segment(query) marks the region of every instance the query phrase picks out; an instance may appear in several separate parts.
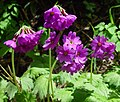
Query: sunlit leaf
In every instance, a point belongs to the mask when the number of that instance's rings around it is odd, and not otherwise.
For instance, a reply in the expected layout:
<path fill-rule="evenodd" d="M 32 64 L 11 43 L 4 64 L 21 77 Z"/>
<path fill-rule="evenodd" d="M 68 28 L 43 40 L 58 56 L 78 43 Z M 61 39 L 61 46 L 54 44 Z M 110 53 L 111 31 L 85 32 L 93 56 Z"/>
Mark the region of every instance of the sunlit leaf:
<path fill-rule="evenodd" d="M 31 90 L 32 89 L 34 85 L 33 84 L 33 80 L 31 78 L 27 77 L 22 77 L 20 78 L 21 82 L 21 85 L 23 90 Z"/>
<path fill-rule="evenodd" d="M 40 78 L 39 76 L 35 82 L 35 86 L 34 90 L 33 90 L 36 95 L 38 92 L 40 99 L 42 99 L 47 96 L 48 86 L 48 74 L 47 76 L 45 75 L 41 75 Z M 49 90 L 50 88 L 49 94 L 53 93 L 51 91 L 51 84 L 50 86 Z M 55 89 L 55 86 L 53 82 L 52 81 L 53 85 L 53 89 Z"/>
<path fill-rule="evenodd" d="M 119 52 L 120 52 L 120 42 L 119 40 L 116 44 L 116 51 Z"/>
<path fill-rule="evenodd" d="M 114 72 L 110 72 L 104 75 L 105 76 L 104 80 L 106 81 L 104 82 L 107 82 L 111 85 L 115 85 L 113 86 L 118 87 L 120 86 L 120 75 L 118 73 Z"/>
<path fill-rule="evenodd" d="M 14 97 L 18 90 L 16 86 L 10 82 L 9 82 L 6 88 L 6 91 L 10 99 L 10 100 Z"/>
<path fill-rule="evenodd" d="M 55 91 L 54 98 L 57 102 L 58 99 L 58 101 L 63 102 L 71 102 L 73 98 L 72 93 L 71 91 L 68 91 L 64 89 L 56 89 Z"/>

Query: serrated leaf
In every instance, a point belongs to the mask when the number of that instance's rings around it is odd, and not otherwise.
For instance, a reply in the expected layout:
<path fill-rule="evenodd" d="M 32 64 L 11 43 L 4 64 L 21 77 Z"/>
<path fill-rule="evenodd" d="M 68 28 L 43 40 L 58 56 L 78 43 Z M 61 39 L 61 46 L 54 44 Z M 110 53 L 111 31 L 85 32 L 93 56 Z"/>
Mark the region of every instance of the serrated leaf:
<path fill-rule="evenodd" d="M 117 31 L 118 37 L 120 40 L 120 31 Z"/>
<path fill-rule="evenodd" d="M 118 98 L 114 98 L 107 101 L 110 102 L 120 102 L 120 98 L 116 99 Z"/>
<path fill-rule="evenodd" d="M 4 102 L 4 99 L 7 99 L 7 96 L 5 94 L 5 90 L 8 83 L 7 81 L 0 78 L 0 102 Z"/>
<path fill-rule="evenodd" d="M 20 78 L 21 82 L 21 85 L 23 90 L 28 91 L 26 90 L 30 90 L 34 87 L 33 83 L 33 80 L 31 78 L 27 77 L 22 77 Z"/>
<path fill-rule="evenodd" d="M 110 85 L 114 85 L 115 87 L 119 87 L 120 85 L 120 75 L 118 73 L 114 72 L 110 72 L 106 74 L 105 75 L 104 81 L 109 83 Z"/>
<path fill-rule="evenodd" d="M 105 25 L 106 31 L 107 29 L 109 33 L 113 35 L 114 33 L 115 35 L 115 33 L 118 28 L 114 25 L 110 23 L 107 25 Z"/>
<path fill-rule="evenodd" d="M 89 82 L 86 78 L 86 74 L 85 73 L 81 73 L 83 74 L 72 84 L 74 84 L 74 88 L 78 88 L 83 86 L 85 83 Z"/>
<path fill-rule="evenodd" d="M 104 82 L 103 81 L 103 79 L 101 75 L 102 74 L 92 74 L 92 85 L 96 86 L 96 88 L 99 84 L 100 83 Z M 86 74 L 86 78 L 89 82 L 90 80 L 90 73 L 85 73 Z"/>
<path fill-rule="evenodd" d="M 49 72 L 49 68 L 42 68 L 36 67 L 32 67 L 30 68 L 25 72 L 23 76 L 28 76 L 35 79 L 37 77 L 44 74 L 48 74 Z"/>
<path fill-rule="evenodd" d="M 64 89 L 56 89 L 55 92 L 54 96 L 54 100 L 62 102 L 71 102 L 73 98 L 72 93 L 71 91 L 68 91 Z"/>
<path fill-rule="evenodd" d="M 106 23 L 102 22 L 100 23 L 96 26 L 94 27 L 98 29 L 100 30 L 98 31 L 100 31 L 104 30 L 105 26 L 105 24 Z"/>
<path fill-rule="evenodd" d="M 48 75 L 41 75 L 40 78 L 39 76 L 35 82 L 35 86 L 33 91 L 35 94 L 39 93 L 40 100 L 41 99 L 42 99 L 47 96 L 48 84 Z M 51 91 L 51 84 L 49 90 L 50 88 L 50 90 L 49 94 L 53 93 Z M 52 81 L 53 85 L 53 91 L 55 88 L 55 86 L 53 82 Z"/>
<path fill-rule="evenodd" d="M 117 36 L 118 35 L 114 34 L 109 41 L 112 42 L 116 43 L 118 40 Z"/>
<path fill-rule="evenodd" d="M 21 93 L 17 93 L 15 97 L 16 101 L 19 102 L 36 102 L 36 96 L 32 93 L 28 91 L 22 91 Z"/>
<path fill-rule="evenodd" d="M 94 91 L 95 98 L 97 94 L 99 98 L 99 96 L 102 97 L 103 97 L 107 99 L 109 97 L 109 93 L 112 91 L 107 88 L 107 84 L 103 83 L 99 83 L 99 84 Z"/>
<path fill-rule="evenodd" d="M 82 88 L 80 89 L 76 89 L 73 94 L 72 94 L 74 98 L 73 98 L 72 102 L 85 102 L 85 99 L 90 96 L 93 91 L 90 91 L 86 89 Z"/>
<path fill-rule="evenodd" d="M 107 102 L 107 98 L 103 96 L 101 96 L 97 94 L 95 95 L 91 95 L 89 98 L 88 96 L 84 102 Z"/>
<path fill-rule="evenodd" d="M 16 86 L 10 82 L 9 82 L 6 88 L 6 91 L 10 99 L 10 100 L 14 97 L 18 90 Z"/>
<path fill-rule="evenodd" d="M 77 73 L 73 74 L 75 75 L 71 75 L 68 73 L 64 72 L 60 72 L 59 74 L 60 78 L 60 82 L 63 84 L 67 83 L 65 82 L 74 83 L 76 80 L 80 75 L 81 74 Z"/>
<path fill-rule="evenodd" d="M 119 52 L 120 52 L 120 42 L 119 40 L 116 44 L 116 51 Z"/>

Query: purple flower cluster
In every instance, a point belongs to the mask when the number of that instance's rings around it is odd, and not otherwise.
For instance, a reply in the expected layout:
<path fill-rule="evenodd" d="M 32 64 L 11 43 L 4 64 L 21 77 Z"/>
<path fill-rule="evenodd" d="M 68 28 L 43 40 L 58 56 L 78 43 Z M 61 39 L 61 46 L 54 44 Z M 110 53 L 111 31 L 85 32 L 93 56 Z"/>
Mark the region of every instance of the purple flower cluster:
<path fill-rule="evenodd" d="M 65 71 L 70 72 L 70 74 L 71 74 L 75 73 L 81 69 L 85 68 L 84 67 L 85 62 L 87 61 L 87 57 L 85 57 L 89 54 L 88 53 L 86 48 L 83 48 L 83 43 L 82 45 L 79 37 L 76 37 L 76 33 L 74 32 L 72 32 L 70 31 L 67 37 L 65 34 L 63 37 L 63 44 L 64 42 L 63 46 L 58 46 L 56 50 L 57 54 L 57 59 L 62 63 L 63 61 L 64 65 L 62 66 L 62 70 Z"/>
<path fill-rule="evenodd" d="M 44 45 L 43 46 L 44 50 L 48 50 L 49 48 L 54 49 L 56 46 L 60 38 L 60 34 L 56 35 L 56 34 L 55 30 L 54 32 L 50 32 L 50 37 L 46 40 Z"/>
<path fill-rule="evenodd" d="M 115 50 L 115 44 L 111 42 L 107 42 L 107 38 L 106 38 L 103 36 L 99 36 L 95 37 L 91 44 L 91 45 L 93 52 L 91 56 L 95 58 L 104 59 L 113 59 L 114 57 L 113 53 Z"/>
<path fill-rule="evenodd" d="M 28 28 L 24 28 L 20 30 L 21 33 L 14 36 L 15 37 L 11 40 L 9 40 L 3 43 L 9 47 L 13 48 L 15 51 L 16 52 L 25 53 L 31 50 L 33 50 L 33 49 L 38 43 L 42 33 L 43 33 L 43 30 L 42 30 L 35 32 L 31 29 L 27 27 Z"/>
<path fill-rule="evenodd" d="M 77 17 L 74 15 L 68 15 L 63 8 L 60 8 L 60 9 L 56 6 L 55 6 L 50 9 L 44 12 L 44 17 L 45 21 L 44 26 L 46 28 L 51 28 L 55 30 L 59 30 L 60 31 L 65 29 L 66 27 L 66 29 L 69 28 L 76 19 Z"/>

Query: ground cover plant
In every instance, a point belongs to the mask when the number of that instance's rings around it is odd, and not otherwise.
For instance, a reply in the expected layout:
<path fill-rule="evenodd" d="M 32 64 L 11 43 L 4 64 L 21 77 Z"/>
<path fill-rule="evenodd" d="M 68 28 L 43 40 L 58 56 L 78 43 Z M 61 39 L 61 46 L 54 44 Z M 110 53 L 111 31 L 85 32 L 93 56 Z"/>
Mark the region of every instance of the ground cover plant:
<path fill-rule="evenodd" d="M 0 15 L 1 13 L 0 22 L 0 102 L 120 102 L 120 36 L 120 16 L 120 9 L 119 0 L 112 1 L 93 0 L 89 1 L 85 0 L 81 1 L 77 0 L 55 1 L 31 0 L 33 1 L 13 0 L 9 1 L 5 0 L 1 0 L 0 3 Z"/>

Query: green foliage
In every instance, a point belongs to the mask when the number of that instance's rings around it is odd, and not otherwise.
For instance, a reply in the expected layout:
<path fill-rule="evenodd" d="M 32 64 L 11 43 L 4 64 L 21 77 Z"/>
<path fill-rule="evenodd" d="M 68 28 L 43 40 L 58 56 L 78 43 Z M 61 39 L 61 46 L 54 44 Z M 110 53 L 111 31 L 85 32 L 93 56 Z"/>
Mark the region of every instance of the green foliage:
<path fill-rule="evenodd" d="M 49 93 L 50 102 L 54 99 L 54 102 L 120 102 L 120 68 L 113 67 L 114 70 L 108 70 L 108 73 L 98 74 L 92 74 L 92 83 L 90 83 L 90 74 L 89 72 L 83 73 L 85 72 L 80 72 L 73 74 L 75 75 L 71 75 L 68 73 L 64 72 L 60 72 L 57 68 L 53 70 L 52 77 L 51 82 L 52 80 L 54 95 L 52 94 L 52 90 L 51 83 L 49 86 L 48 82 L 50 81 L 49 76 L 50 72 L 49 65 L 49 60 L 48 51 L 44 52 L 43 53 L 43 49 L 39 48 L 39 46 L 41 47 L 42 46 L 49 35 L 48 33 L 48 29 L 47 29 L 43 27 L 38 23 L 42 21 L 37 18 L 44 16 L 43 15 L 43 11 L 40 15 L 38 11 L 45 9 L 45 2 L 42 2 L 38 3 L 38 0 L 33 0 L 28 2 L 26 1 L 22 2 L 12 0 L 10 1 L 5 2 L 6 0 L 2 0 L 4 1 L 0 1 L 0 53 L 0 57 L 4 58 L 3 56 L 9 51 L 9 53 L 11 49 L 7 47 L 3 44 L 5 40 L 12 39 L 15 33 L 21 25 L 21 23 L 26 23 L 32 26 L 33 29 L 40 29 L 44 30 L 44 32 L 41 37 L 39 45 L 35 47 L 34 51 L 31 51 L 26 54 L 28 56 L 33 60 L 27 67 L 30 66 L 29 67 L 26 72 L 23 73 L 22 77 L 19 77 L 17 81 L 19 82 L 20 88 L 20 92 L 18 92 L 18 90 L 16 86 L 8 80 L 3 80 L 0 76 L 0 102 L 38 102 L 38 101 L 42 102 L 46 102 L 47 96 Z M 116 49 L 117 53 L 116 54 L 120 52 L 120 25 L 114 23 L 113 18 L 114 16 L 119 15 L 119 13 L 114 15 L 112 18 L 112 12 L 108 12 L 110 13 L 110 19 L 111 23 L 106 24 L 105 22 L 101 22 L 96 26 L 92 29 L 96 30 L 94 35 L 89 35 L 90 37 L 99 35 L 101 36 L 103 35 L 108 38 L 109 42 L 114 42 L 116 45 Z M 92 2 L 85 0 L 84 0 L 79 4 L 83 4 L 83 5 L 87 11 L 84 16 L 89 18 L 89 19 L 84 21 L 82 18 L 81 10 L 79 10 L 80 12 L 74 10 L 79 7 L 70 4 L 76 4 L 71 1 L 68 4 L 71 6 L 68 8 L 72 8 L 74 13 L 79 14 L 82 20 L 80 20 L 81 21 L 85 23 L 86 21 L 88 22 L 86 23 L 91 22 L 95 24 L 97 20 L 101 20 L 101 18 L 99 19 L 95 19 L 101 17 L 101 15 L 97 16 L 93 13 L 98 13 L 99 9 L 97 4 L 96 2 Z M 79 18 L 76 22 L 74 27 L 79 31 L 79 29 L 80 28 L 85 28 L 86 24 L 83 27 L 82 25 L 79 27 Z M 52 56 L 53 54 L 51 63 L 52 65 L 54 61 L 56 56 L 53 51 Z M 41 8 L 37 8 L 37 11 L 34 4 L 35 3 L 36 5 L 36 1 L 39 5 L 42 4 Z M 116 6 L 112 6 L 109 11 L 114 8 L 120 6 L 120 5 Z M 11 72 L 6 69 L 11 76 L 12 77 L 13 77 L 13 73 L 12 75 Z M 114 0 L 118 3 L 120 3 L 120 0 Z M 16 70 L 18 68 L 17 64 L 15 63 Z M 82 34 L 85 31 L 81 30 Z M 3 77 L 8 78 L 8 75 Z M 104 3 L 108 3 L 105 0 Z M 28 21 L 22 21 L 26 19 Z M 29 8 L 30 10 L 32 12 L 29 12 Z M 59 31 L 55 32 L 59 33 Z M 87 34 L 85 30 L 86 36 Z M 81 37 L 82 38 L 82 35 L 80 35 Z M 89 21 L 90 18 L 91 21 Z M 40 25 L 40 27 L 37 26 Z M 66 31 L 63 32 L 66 33 Z M 4 73 L 1 74 L 4 75 Z M 99 4 L 102 5 L 104 4 Z M 17 54 L 16 55 L 18 58 Z M 1 73 L 1 68 L 0 71 Z M 54 97 L 51 96 L 53 95 Z"/>
<path fill-rule="evenodd" d="M 81 89 L 76 89 L 73 94 L 74 98 L 73 98 L 72 102 L 80 102 L 78 101 L 83 102 L 87 99 L 86 98 L 90 96 L 92 91 L 87 90 L 83 88 L 79 88 Z"/>
<path fill-rule="evenodd" d="M 44 30 L 44 32 L 41 37 L 40 42 L 42 45 L 44 44 L 46 39 L 49 37 L 48 30 L 47 29 L 43 27 L 39 27 L 38 29 L 40 30 Z"/>
<path fill-rule="evenodd" d="M 73 92 L 66 90 L 68 89 L 57 89 L 55 90 L 55 94 L 54 98 L 55 102 L 59 102 L 57 101 L 64 102 L 71 102 L 73 98 L 72 93 Z"/>
<path fill-rule="evenodd" d="M 48 92 L 47 88 L 48 90 L 48 75 L 41 75 L 41 76 L 37 78 L 35 82 L 35 86 L 33 91 L 35 94 L 39 93 L 39 95 L 40 99 L 44 99 L 47 95 L 47 90 Z M 51 94 L 51 84 L 49 87 L 50 90 L 49 94 Z M 53 85 L 53 89 L 55 89 L 55 86 L 53 82 L 52 81 Z"/>
<path fill-rule="evenodd" d="M 104 75 L 104 81 L 109 83 L 111 85 L 115 86 L 116 88 L 120 88 L 120 75 L 118 73 L 114 72 L 110 72 Z"/>
<path fill-rule="evenodd" d="M 33 59 L 33 62 L 31 63 L 31 67 L 35 67 L 44 68 L 48 68 L 49 66 L 49 55 L 45 54 L 40 55 L 35 53 L 31 51 L 26 54 L 26 55 Z M 54 61 L 54 57 L 53 56 L 51 60 L 52 60 L 53 63 Z"/>
<path fill-rule="evenodd" d="M 0 57 L 4 56 L 9 50 L 9 49 L 11 49 L 6 46 L 2 44 L 0 44 L 0 49 L 1 47 L 0 52 Z"/>
<path fill-rule="evenodd" d="M 9 50 L 9 48 L 4 45 L 3 44 L 5 40 L 12 39 L 13 37 L 13 36 L 17 30 L 18 29 L 17 25 L 17 21 L 14 19 L 17 18 L 19 13 L 18 12 L 18 5 L 14 3 L 10 4 L 7 4 L 9 5 L 5 6 L 1 14 L 0 21 L 0 39 L 2 42 L 0 45 L 0 57 L 4 56 Z"/>
<path fill-rule="evenodd" d="M 120 44 L 120 38 L 119 40 L 120 32 L 120 31 L 119 31 L 117 26 L 111 23 L 107 24 L 106 24 L 103 22 L 99 23 L 96 27 L 95 25 L 95 36 L 98 35 L 107 37 L 110 42 L 114 42 L 116 45 L 116 51 L 119 52 L 120 50 L 120 46 L 119 48 Z"/>
<path fill-rule="evenodd" d="M 4 81 L 0 76 L 0 102 L 4 102 L 7 98 L 7 96 L 5 94 L 5 90 L 8 83 L 5 79 Z"/>
<path fill-rule="evenodd" d="M 15 100 L 18 102 L 36 102 L 36 98 L 34 94 L 30 92 L 22 91 L 21 93 L 17 93 L 15 97 Z"/>
<path fill-rule="evenodd" d="M 21 82 L 22 91 L 23 90 L 28 91 L 32 89 L 34 87 L 33 82 L 34 81 L 30 78 L 28 77 L 24 77 L 24 76 L 20 78 Z"/>
<path fill-rule="evenodd" d="M 7 91 L 8 96 L 10 99 L 10 101 L 13 97 L 14 99 L 14 97 L 17 92 L 18 91 L 17 86 L 16 86 L 10 82 L 9 82 L 6 88 L 6 93 Z"/>
<path fill-rule="evenodd" d="M 35 79 L 41 75 L 48 74 L 49 72 L 49 68 L 42 68 L 36 67 L 32 67 L 30 68 L 25 72 L 23 76 L 29 77 L 28 76 L 31 78 Z"/>
<path fill-rule="evenodd" d="M 60 72 L 59 75 L 59 79 L 61 84 L 70 83 L 74 83 L 76 80 L 80 75 L 81 74 L 77 73 L 71 76 L 69 73 L 64 72 Z"/>

